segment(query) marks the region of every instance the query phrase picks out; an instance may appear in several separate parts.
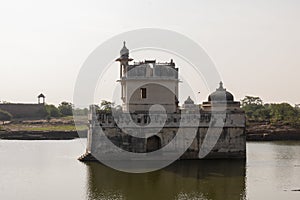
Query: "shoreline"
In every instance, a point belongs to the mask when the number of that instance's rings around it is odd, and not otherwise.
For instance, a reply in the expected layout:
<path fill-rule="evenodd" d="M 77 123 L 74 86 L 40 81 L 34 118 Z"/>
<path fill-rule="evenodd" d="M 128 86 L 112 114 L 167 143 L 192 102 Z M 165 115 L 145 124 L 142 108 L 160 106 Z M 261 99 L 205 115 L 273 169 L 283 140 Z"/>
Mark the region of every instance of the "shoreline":
<path fill-rule="evenodd" d="M 86 138 L 87 136 L 87 131 L 39 131 L 0 131 L 0 139 L 3 140 L 70 140 L 78 138 Z"/>
<path fill-rule="evenodd" d="M 300 141 L 300 131 L 296 133 L 287 132 L 273 133 L 248 133 L 246 137 L 246 141 Z"/>
<path fill-rule="evenodd" d="M 44 120 L 40 120 L 34 121 L 35 120 L 26 121 L 19 123 L 13 123 L 5 125 L 6 129 L 0 131 L 0 139 L 5 140 L 69 140 L 77 138 L 87 138 L 87 129 L 83 127 L 85 126 L 83 122 L 82 130 L 77 131 L 73 121 L 64 119 L 53 119 L 50 123 Z M 274 124 L 259 122 L 250 122 L 246 127 L 245 133 L 246 135 L 246 141 L 273 141 L 296 140 L 294 141 L 300 140 L 300 127 L 282 124 Z M 34 129 L 36 130 L 29 130 Z"/>
<path fill-rule="evenodd" d="M 246 140 L 249 141 L 273 141 L 294 140 L 300 140 L 300 127 L 294 127 L 290 125 L 276 124 L 270 125 L 272 124 L 260 123 L 250 123 L 246 128 Z"/>
<path fill-rule="evenodd" d="M 21 131 L 0 131 L 0 139 L 3 140 L 70 140 L 78 138 L 87 138 L 87 130 L 79 131 L 25 131 L 19 130 Z M 297 130 L 279 131 L 264 130 L 254 131 L 246 130 L 246 141 L 284 141 L 291 140 L 295 141 L 300 140 L 300 130 L 295 129 Z"/>

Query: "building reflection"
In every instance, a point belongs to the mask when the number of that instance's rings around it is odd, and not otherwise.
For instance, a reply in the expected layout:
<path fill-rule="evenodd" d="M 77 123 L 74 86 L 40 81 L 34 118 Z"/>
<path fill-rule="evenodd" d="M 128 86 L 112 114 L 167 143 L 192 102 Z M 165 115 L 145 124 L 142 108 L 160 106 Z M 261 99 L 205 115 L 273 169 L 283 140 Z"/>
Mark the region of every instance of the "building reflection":
<path fill-rule="evenodd" d="M 226 200 L 245 199 L 245 161 L 225 160 L 191 160 L 189 161 L 178 161 L 167 167 L 161 170 L 149 173 L 139 174 L 131 174 L 117 171 L 98 163 L 87 163 L 87 199 L 93 200 L 96 199 L 117 199 L 142 200 L 153 199 L 157 200 L 178 199 L 219 199 Z"/>

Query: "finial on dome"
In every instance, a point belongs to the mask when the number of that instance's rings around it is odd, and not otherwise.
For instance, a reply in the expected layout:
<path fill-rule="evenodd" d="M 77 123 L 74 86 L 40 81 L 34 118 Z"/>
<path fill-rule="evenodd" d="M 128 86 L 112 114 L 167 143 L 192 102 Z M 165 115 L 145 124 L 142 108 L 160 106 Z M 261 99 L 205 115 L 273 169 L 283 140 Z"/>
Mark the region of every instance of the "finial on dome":
<path fill-rule="evenodd" d="M 121 59 L 122 58 L 128 58 L 129 56 L 129 51 L 126 46 L 126 42 L 124 40 L 123 42 L 123 46 L 120 52 Z"/>
<path fill-rule="evenodd" d="M 219 89 L 223 89 L 223 82 L 221 80 L 219 84 Z"/>
<path fill-rule="evenodd" d="M 187 100 L 184 101 L 184 104 L 194 104 L 194 101 L 190 98 L 192 97 L 188 96 Z"/>
<path fill-rule="evenodd" d="M 126 41 L 123 41 L 123 46 L 121 50 L 120 51 L 120 57 L 115 60 L 122 63 L 126 62 L 125 63 L 127 62 L 128 65 L 128 62 L 134 60 L 131 58 L 129 58 L 129 50 L 126 46 Z"/>

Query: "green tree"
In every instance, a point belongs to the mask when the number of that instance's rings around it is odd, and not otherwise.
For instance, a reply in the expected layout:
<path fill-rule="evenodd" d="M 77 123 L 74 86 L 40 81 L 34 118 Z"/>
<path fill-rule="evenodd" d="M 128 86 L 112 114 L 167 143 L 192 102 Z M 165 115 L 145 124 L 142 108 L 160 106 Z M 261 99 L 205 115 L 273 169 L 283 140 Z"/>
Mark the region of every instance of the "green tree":
<path fill-rule="evenodd" d="M 245 112 L 247 120 L 260 121 L 267 121 L 273 123 L 277 123 L 275 124 L 281 123 L 285 124 L 296 125 L 300 124 L 300 109 L 296 106 L 294 107 L 287 103 L 282 103 L 278 104 L 274 103 L 270 104 L 263 104 L 263 102 L 259 97 L 255 97 L 247 96 L 242 100 L 241 99 L 242 108 Z"/>
<path fill-rule="evenodd" d="M 67 102 L 63 101 L 63 102 L 60 103 L 62 104 L 59 104 L 58 108 L 60 112 L 63 116 L 69 116 L 73 115 L 72 109 L 73 111 L 73 107 L 72 103 Z"/>
<path fill-rule="evenodd" d="M 270 116 L 270 111 L 268 107 L 268 106 L 263 105 L 263 102 L 261 98 L 259 97 L 246 96 L 245 98 L 241 100 L 242 109 L 245 111 L 246 116 L 248 120 L 269 120 Z"/>
<path fill-rule="evenodd" d="M 49 121 L 51 117 L 60 117 L 61 115 L 61 114 L 58 108 L 56 107 L 54 106 L 56 105 L 45 105 L 46 110 L 48 114 L 47 118 Z"/>
<path fill-rule="evenodd" d="M 10 121 L 12 119 L 12 115 L 8 112 L 3 110 L 0 110 L 0 122 L 1 120 L 4 126 L 5 121 Z"/>
<path fill-rule="evenodd" d="M 112 112 L 112 108 L 114 107 L 114 103 L 113 102 L 105 101 L 107 100 L 102 100 L 102 101 L 100 105 L 100 111 L 103 111 L 108 113 Z"/>
<path fill-rule="evenodd" d="M 271 121 L 274 122 L 279 122 L 295 124 L 298 122 L 298 113 L 297 109 L 291 106 L 290 104 L 286 103 L 282 103 L 278 104 L 272 104 L 270 105 L 270 109 Z"/>
<path fill-rule="evenodd" d="M 260 97 L 246 96 L 245 97 L 245 98 L 241 100 L 242 107 L 246 106 L 247 105 L 263 105 L 263 102 L 261 98 Z"/>

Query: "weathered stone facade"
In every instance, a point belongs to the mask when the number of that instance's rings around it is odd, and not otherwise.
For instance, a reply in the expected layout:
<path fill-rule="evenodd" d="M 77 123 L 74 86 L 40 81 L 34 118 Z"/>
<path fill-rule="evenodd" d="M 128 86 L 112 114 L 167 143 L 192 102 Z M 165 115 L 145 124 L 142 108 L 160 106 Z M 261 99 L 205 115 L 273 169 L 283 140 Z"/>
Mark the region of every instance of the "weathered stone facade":
<path fill-rule="evenodd" d="M 159 64 L 154 61 L 147 61 L 130 65 L 128 62 L 132 60 L 129 56 L 129 51 L 124 44 L 119 57 L 116 61 L 120 62 L 120 70 L 121 96 L 123 103 L 123 109 L 112 113 L 96 112 L 94 106 L 91 106 L 89 119 L 90 123 L 89 127 L 88 138 L 87 152 L 96 155 L 99 153 L 108 155 L 116 149 L 108 147 L 112 143 L 120 149 L 130 152 L 140 153 L 155 152 L 160 149 L 165 149 L 161 154 L 170 154 L 183 149 L 180 159 L 207 159 L 232 158 L 245 159 L 246 155 L 245 114 L 240 108 L 240 103 L 235 101 L 233 95 L 224 88 L 221 81 L 219 88 L 208 97 L 208 101 L 197 106 L 189 96 L 180 108 L 178 104 L 178 71 L 172 59 L 170 63 Z M 157 104 L 163 106 L 165 113 L 161 111 L 150 111 L 150 107 Z M 110 142 L 103 142 L 107 137 Z M 99 134 L 102 130 L 104 134 Z"/>
<path fill-rule="evenodd" d="M 195 137 L 192 143 L 185 153 L 181 157 L 181 159 L 199 159 L 199 154 L 202 149 L 203 143 L 208 133 L 212 134 L 215 130 L 222 132 L 218 138 L 208 138 L 212 140 L 218 140 L 205 158 L 205 159 L 232 158 L 244 159 L 246 155 L 246 146 L 245 123 L 244 113 L 240 111 L 241 112 L 227 113 L 223 127 L 218 127 L 213 124 L 214 119 L 210 113 L 201 112 L 198 127 L 181 127 L 179 131 L 181 114 L 174 114 L 168 115 L 168 118 L 162 129 L 156 134 L 154 136 L 142 138 L 134 137 L 126 133 L 129 132 L 139 132 L 145 136 L 150 133 L 154 133 L 157 131 L 156 127 L 146 128 L 127 127 L 122 129 L 116 124 L 120 123 L 120 118 L 115 118 L 110 114 L 97 114 L 98 122 L 100 124 L 90 124 L 90 129 L 88 135 L 88 143 L 87 152 L 92 153 L 97 153 L 99 145 L 103 145 L 102 140 L 98 133 L 99 129 L 103 130 L 107 138 L 115 145 L 124 150 L 132 152 L 143 153 L 157 150 L 167 145 L 174 138 L 176 134 L 184 134 L 185 130 L 189 133 L 188 129 L 192 128 L 196 128 L 197 132 Z M 139 126 L 145 126 L 147 123 L 147 115 L 138 114 L 136 115 L 131 115 L 132 120 Z M 188 114 L 191 119 L 195 119 L 197 115 Z M 127 115 L 125 115 L 124 123 L 131 119 L 126 119 Z M 216 113 L 215 116 L 219 116 Z"/>

